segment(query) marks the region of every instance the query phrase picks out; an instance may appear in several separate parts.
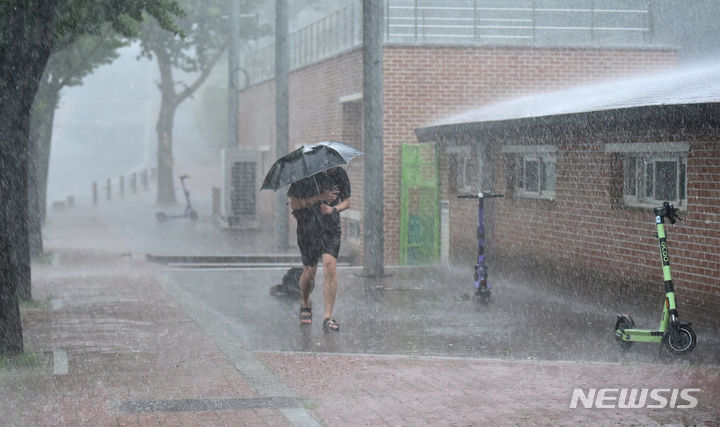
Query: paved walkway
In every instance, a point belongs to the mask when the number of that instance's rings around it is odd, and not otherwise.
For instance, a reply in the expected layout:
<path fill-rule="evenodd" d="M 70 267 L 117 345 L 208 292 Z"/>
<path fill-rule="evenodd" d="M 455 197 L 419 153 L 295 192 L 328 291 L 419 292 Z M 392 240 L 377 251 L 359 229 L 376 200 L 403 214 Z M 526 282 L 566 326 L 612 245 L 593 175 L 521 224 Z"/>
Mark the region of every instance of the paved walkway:
<path fill-rule="evenodd" d="M 23 310 L 26 350 L 54 352 L 51 363 L 33 368 L 11 368 L 0 373 L 0 410 L 3 425 L 330 425 L 460 425 L 677 424 L 716 425 L 720 419 L 720 370 L 716 367 L 693 367 L 688 365 L 591 363 L 460 358 L 442 358 L 316 353 L 257 353 L 237 346 L 223 333 L 221 323 L 208 327 L 182 308 L 188 301 L 179 301 L 161 281 L 161 267 L 112 252 L 62 250 L 54 263 L 34 266 L 34 298 L 50 302 L 40 307 Z M 601 409 L 569 408 L 574 388 L 582 388 L 586 394 L 593 388 L 663 388 L 660 402 L 648 398 L 646 406 L 666 402 L 663 409 Z M 671 408 L 672 389 L 689 389 L 698 404 L 692 409 Z M 620 391 L 610 391 L 604 403 L 613 405 Z M 693 402 L 677 397 L 674 406 Z"/>
<path fill-rule="evenodd" d="M 46 247 L 56 255 L 51 262 L 33 265 L 33 296 L 43 303 L 22 309 L 26 352 L 36 355 L 26 367 L 16 360 L 0 364 L 0 426 L 150 425 L 161 426 L 324 425 L 332 426 L 361 425 L 558 425 L 641 424 L 720 425 L 720 367 L 709 364 L 622 362 L 578 362 L 480 358 L 425 357 L 394 355 L 344 354 L 341 347 L 336 353 L 260 351 L 232 334 L 232 320 L 200 303 L 172 279 L 184 270 L 168 274 L 166 266 L 148 263 L 142 255 L 154 250 L 195 243 L 218 252 L 242 249 L 264 251 L 263 240 L 212 239 L 210 223 L 176 224 L 183 234 L 155 225 L 147 207 L 137 220 L 119 210 L 107 208 L 51 218 Z M 623 389 L 637 389 L 639 400 L 643 389 L 649 390 L 643 405 L 635 409 L 620 409 L 616 403 Z M 592 402 L 611 407 L 586 409 L 581 399 L 571 408 L 575 388 L 585 397 L 592 392 L 601 396 Z M 421 312 L 412 319 L 436 323 L 439 318 L 423 319 Z M 353 335 L 350 325 L 339 334 Z M 311 340 L 321 326 L 315 322 Z M 396 286 L 413 287 L 412 282 Z"/>

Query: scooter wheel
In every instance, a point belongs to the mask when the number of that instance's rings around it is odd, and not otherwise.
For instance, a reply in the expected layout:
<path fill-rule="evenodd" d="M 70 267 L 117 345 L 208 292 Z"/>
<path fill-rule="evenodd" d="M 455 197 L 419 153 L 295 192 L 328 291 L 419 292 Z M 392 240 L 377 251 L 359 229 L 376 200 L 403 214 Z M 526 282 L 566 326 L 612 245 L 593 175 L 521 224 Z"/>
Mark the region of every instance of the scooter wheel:
<path fill-rule="evenodd" d="M 618 317 L 615 326 L 614 330 L 616 333 L 615 337 L 622 350 L 629 350 L 633 343 L 632 341 L 626 341 L 616 334 L 618 330 L 623 331 L 626 329 L 634 329 L 635 325 L 633 319 L 627 315 L 623 315 Z"/>
<path fill-rule="evenodd" d="M 676 332 L 671 330 L 663 336 L 663 343 L 670 353 L 678 356 L 690 353 L 695 347 L 697 343 L 696 335 L 693 329 L 688 325 L 682 325 L 678 327 Z"/>
<path fill-rule="evenodd" d="M 488 288 L 484 288 L 479 290 L 474 294 L 474 300 L 479 303 L 485 305 L 489 303 L 491 292 Z"/>
<path fill-rule="evenodd" d="M 157 221 L 161 223 L 166 221 L 167 220 L 167 216 L 166 214 L 162 212 L 158 212 L 157 214 L 156 212 L 156 217 Z"/>
<path fill-rule="evenodd" d="M 189 214 L 189 218 L 194 221 L 198 219 L 198 215 L 196 211 L 192 210 Z"/>

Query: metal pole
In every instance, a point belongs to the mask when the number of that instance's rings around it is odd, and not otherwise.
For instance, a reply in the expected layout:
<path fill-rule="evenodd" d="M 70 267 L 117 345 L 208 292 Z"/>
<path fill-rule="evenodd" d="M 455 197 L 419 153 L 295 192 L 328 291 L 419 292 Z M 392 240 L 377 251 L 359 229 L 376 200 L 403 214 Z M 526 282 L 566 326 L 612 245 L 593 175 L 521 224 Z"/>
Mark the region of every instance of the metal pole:
<path fill-rule="evenodd" d="M 275 98 L 276 128 L 276 157 L 285 156 L 289 151 L 289 86 L 290 56 L 288 35 L 289 31 L 289 21 L 288 0 L 276 0 L 275 56 L 275 88 L 276 94 Z M 278 248 L 288 248 L 288 201 L 284 191 L 277 191 L 276 196 L 276 209 L 275 228 L 276 244 Z"/>
<path fill-rule="evenodd" d="M 239 111 L 238 98 L 239 84 L 238 80 L 239 58 L 239 33 L 240 29 L 239 24 L 240 17 L 239 0 L 229 0 L 231 3 L 231 14 L 229 22 L 228 66 L 228 122 L 228 138 L 227 145 L 228 149 L 236 149 L 238 146 L 238 117 Z"/>
<path fill-rule="evenodd" d="M 363 0 L 363 135 L 365 156 L 364 163 L 364 229 L 363 233 L 364 253 L 364 276 L 380 276 L 384 274 L 384 213 L 383 138 L 383 0 Z"/>
<path fill-rule="evenodd" d="M 591 34 L 591 45 L 595 46 L 595 7 L 594 0 L 591 0 L 591 24 L 590 28 Z"/>
<path fill-rule="evenodd" d="M 648 37 L 647 35 L 648 44 L 654 44 L 654 7 L 653 0 L 648 0 L 647 5 L 647 9 Z"/>

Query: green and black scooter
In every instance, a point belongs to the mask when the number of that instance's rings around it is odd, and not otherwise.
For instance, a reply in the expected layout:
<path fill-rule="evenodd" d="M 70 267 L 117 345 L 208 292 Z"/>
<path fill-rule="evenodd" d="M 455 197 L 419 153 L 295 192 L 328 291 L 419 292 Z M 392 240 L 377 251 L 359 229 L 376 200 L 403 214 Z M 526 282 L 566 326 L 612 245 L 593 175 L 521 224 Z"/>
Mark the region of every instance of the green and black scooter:
<path fill-rule="evenodd" d="M 670 353 L 677 355 L 684 355 L 690 353 L 695 347 L 697 342 L 696 335 L 688 322 L 679 319 L 674 290 L 671 275 L 669 257 L 664 224 L 666 217 L 673 225 L 678 218 L 677 213 L 678 209 L 668 202 L 664 202 L 663 206 L 654 208 L 664 280 L 665 292 L 665 300 L 660 325 L 658 330 L 636 329 L 633 319 L 628 315 L 618 315 L 615 327 L 615 338 L 624 350 L 630 348 L 633 342 L 641 342 L 660 343 L 668 348 Z"/>

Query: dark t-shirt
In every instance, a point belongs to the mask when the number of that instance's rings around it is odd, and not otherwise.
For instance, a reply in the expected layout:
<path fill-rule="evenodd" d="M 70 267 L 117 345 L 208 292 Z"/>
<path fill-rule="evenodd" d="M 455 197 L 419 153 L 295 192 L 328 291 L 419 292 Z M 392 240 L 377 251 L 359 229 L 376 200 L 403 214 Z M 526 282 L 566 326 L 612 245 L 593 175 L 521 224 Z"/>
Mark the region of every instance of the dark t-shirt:
<path fill-rule="evenodd" d="M 308 198 L 329 190 L 338 190 L 339 194 L 335 201 L 328 205 L 333 206 L 350 197 L 351 193 L 351 188 L 349 178 L 346 171 L 339 167 L 333 172 L 322 172 L 294 183 L 290 187 L 287 193 L 288 197 L 301 198 Z M 340 232 L 340 221 L 339 214 L 335 212 L 329 215 L 322 215 L 320 208 L 321 201 L 311 206 L 297 210 L 293 210 L 293 214 L 296 218 L 298 222 L 298 233 L 307 234 L 311 234 L 315 232 Z"/>

